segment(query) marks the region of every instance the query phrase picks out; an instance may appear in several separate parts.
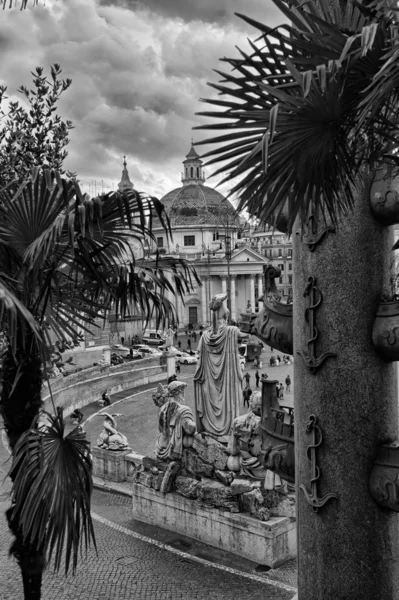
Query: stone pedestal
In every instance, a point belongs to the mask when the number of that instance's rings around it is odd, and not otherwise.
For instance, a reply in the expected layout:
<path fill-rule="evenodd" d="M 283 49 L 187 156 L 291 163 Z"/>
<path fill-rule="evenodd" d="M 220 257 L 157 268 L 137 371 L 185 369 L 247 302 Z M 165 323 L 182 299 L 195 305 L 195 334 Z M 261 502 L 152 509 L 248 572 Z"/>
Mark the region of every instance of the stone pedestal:
<path fill-rule="evenodd" d="M 132 497 L 132 514 L 133 518 L 159 526 L 246 558 L 272 568 L 296 556 L 296 527 L 295 520 L 285 517 L 273 517 L 267 521 L 260 521 L 247 515 L 220 510 L 181 496 L 175 493 L 163 494 L 152 489 L 133 482 Z"/>
<path fill-rule="evenodd" d="M 90 450 L 93 457 L 93 475 L 110 481 L 121 482 L 126 480 L 125 456 L 131 453 L 131 449 L 120 451 L 114 451 L 102 449 L 97 447 L 94 447 Z"/>
<path fill-rule="evenodd" d="M 299 600 L 397 600 L 399 596 L 399 515 L 379 507 L 372 499 L 368 489 L 369 477 L 380 443 L 394 440 L 397 436 L 397 404 L 396 365 L 384 363 L 373 349 L 371 338 L 374 316 L 381 293 L 388 291 L 393 240 L 392 231 L 377 224 L 370 212 L 367 188 L 363 196 L 358 198 L 353 214 L 348 214 L 335 233 L 328 233 L 312 252 L 301 240 L 298 223 L 294 230 L 294 350 L 296 477 L 297 488 Z M 312 492 L 310 450 L 313 438 L 306 428 L 311 415 L 315 416 L 322 435 L 321 443 L 314 451 L 320 473 Z M 298 352 L 304 355 L 310 350 L 316 359 L 327 353 L 335 353 L 336 357 L 328 357 L 315 372 L 311 372 Z M 317 500 L 330 493 L 336 494 L 337 499 L 331 499 L 316 512 L 308 502 L 301 485 Z M 312 296 L 309 277 L 313 277 L 318 290 Z M 307 310 L 316 303 L 314 310 Z"/>

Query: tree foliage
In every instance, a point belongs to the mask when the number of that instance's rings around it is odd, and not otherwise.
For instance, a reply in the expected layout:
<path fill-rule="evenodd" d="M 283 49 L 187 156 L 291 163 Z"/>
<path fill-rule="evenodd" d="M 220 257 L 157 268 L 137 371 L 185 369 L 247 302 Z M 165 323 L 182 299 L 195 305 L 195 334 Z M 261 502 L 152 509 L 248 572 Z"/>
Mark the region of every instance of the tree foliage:
<path fill-rule="evenodd" d="M 240 57 L 222 59 L 233 68 L 232 72 L 216 71 L 223 78 L 220 84 L 210 84 L 224 98 L 203 100 L 218 109 L 200 114 L 217 119 L 218 123 L 205 125 L 198 128 L 226 132 L 200 143 L 218 145 L 204 155 L 210 164 L 222 163 L 215 174 L 224 173 L 223 183 L 238 178 L 230 193 L 239 195 L 239 209 L 245 209 L 265 222 L 274 221 L 289 200 L 290 211 L 288 227 L 290 231 L 298 213 L 304 215 L 317 210 L 334 221 L 353 207 L 353 190 L 364 171 L 371 171 L 383 164 L 398 165 L 398 59 L 399 33 L 396 13 L 387 2 L 348 2 L 343 5 L 337 0 L 320 0 L 312 2 L 273 0 L 289 22 L 273 29 L 246 16 L 238 15 L 260 31 L 260 38 L 249 42 L 249 52 L 240 51 Z"/>
<path fill-rule="evenodd" d="M 51 68 L 50 76 L 45 75 L 42 67 L 37 67 L 33 73 L 33 85 L 31 89 L 21 86 L 18 90 L 24 97 L 27 108 L 18 101 L 9 101 L 6 108 L 1 108 L 0 116 L 3 123 L 0 128 L 0 185 L 4 185 L 16 178 L 21 180 L 29 176 L 31 169 L 38 166 L 57 170 L 63 172 L 63 162 L 67 155 L 66 147 L 69 142 L 69 132 L 73 127 L 72 122 L 68 120 L 63 120 L 57 112 L 57 105 L 61 96 L 69 87 L 72 83 L 71 79 L 60 79 L 62 71 L 58 64 L 54 64 Z M 0 104 L 4 105 L 6 98 L 7 87 L 0 86 Z"/>

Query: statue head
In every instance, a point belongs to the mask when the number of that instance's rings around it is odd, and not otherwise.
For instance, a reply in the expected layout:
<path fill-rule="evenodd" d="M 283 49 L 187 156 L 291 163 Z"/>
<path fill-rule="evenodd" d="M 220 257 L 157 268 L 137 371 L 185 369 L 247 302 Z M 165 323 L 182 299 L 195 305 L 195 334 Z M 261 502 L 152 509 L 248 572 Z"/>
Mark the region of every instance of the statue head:
<path fill-rule="evenodd" d="M 184 403 L 184 393 L 186 386 L 187 388 L 187 383 L 180 381 L 176 380 L 171 382 L 168 386 L 168 391 L 169 397 L 170 399 L 180 403 Z"/>
<path fill-rule="evenodd" d="M 251 395 L 249 399 L 249 406 L 251 410 L 255 415 L 260 416 L 261 412 L 262 400 L 262 395 L 260 391 L 256 391 L 251 394 Z"/>

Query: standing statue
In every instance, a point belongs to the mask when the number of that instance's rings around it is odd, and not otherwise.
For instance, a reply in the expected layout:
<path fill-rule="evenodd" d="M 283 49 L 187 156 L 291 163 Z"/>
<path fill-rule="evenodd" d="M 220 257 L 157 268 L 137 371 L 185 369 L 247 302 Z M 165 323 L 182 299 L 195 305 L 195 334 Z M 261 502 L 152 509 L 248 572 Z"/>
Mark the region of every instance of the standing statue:
<path fill-rule="evenodd" d="M 157 440 L 155 450 L 156 455 L 160 460 L 181 458 L 185 446 L 192 445 L 192 437 L 195 432 L 195 424 L 193 415 L 191 409 L 184 404 L 184 391 L 187 386 L 186 382 L 178 381 L 172 381 L 167 388 L 159 384 L 157 391 L 153 396 L 153 401 L 159 408 L 159 428 L 160 434 Z"/>
<path fill-rule="evenodd" d="M 120 414 L 110 414 L 106 412 L 102 412 L 97 415 L 106 417 L 103 424 L 103 429 L 97 440 L 98 447 L 108 450 L 125 450 L 129 449 L 127 438 L 124 435 L 117 431 L 117 423 L 115 419 L 116 416 L 123 416 Z"/>
<path fill-rule="evenodd" d="M 221 294 L 213 297 L 209 305 L 213 315 L 213 325 L 203 333 L 198 347 L 199 355 L 199 363 L 194 376 L 195 408 L 195 414 L 197 429 L 200 432 L 204 431 L 222 442 L 227 442 L 234 420 L 239 414 L 239 404 L 242 397 L 242 372 L 239 359 L 238 346 L 239 338 L 244 337 L 237 327 L 227 325 L 228 311 L 223 305 L 226 295 Z"/>

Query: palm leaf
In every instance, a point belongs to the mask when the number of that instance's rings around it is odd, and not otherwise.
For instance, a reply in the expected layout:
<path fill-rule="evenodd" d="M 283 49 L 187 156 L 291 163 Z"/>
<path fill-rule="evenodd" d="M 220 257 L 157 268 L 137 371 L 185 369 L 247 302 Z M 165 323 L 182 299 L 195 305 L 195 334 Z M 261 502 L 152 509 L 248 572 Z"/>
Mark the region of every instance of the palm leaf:
<path fill-rule="evenodd" d="M 17 518 L 25 543 L 29 544 L 33 552 L 43 550 L 48 563 L 54 558 L 54 568 L 59 571 L 63 560 L 66 575 L 70 568 L 75 572 L 77 565 L 79 553 L 84 546 L 86 552 L 91 541 L 95 545 L 94 531 L 90 513 L 90 500 L 92 491 L 90 446 L 84 433 L 78 428 L 65 435 L 62 413 L 60 409 L 56 417 L 45 412 L 48 423 L 44 426 L 34 425 L 31 429 L 22 435 L 14 450 L 11 474 L 13 479 L 11 520 Z"/>
<path fill-rule="evenodd" d="M 216 110 L 201 114 L 220 120 L 196 128 L 214 130 L 229 130 L 228 135 L 205 139 L 200 143 L 216 145 L 203 156 L 211 158 L 206 164 L 222 163 L 213 175 L 224 174 L 223 183 L 235 181 L 230 192 L 239 196 L 239 209 L 245 209 L 263 221 L 273 222 L 290 197 L 289 232 L 297 215 L 303 215 L 316 208 L 334 222 L 353 207 L 353 192 L 364 165 L 374 166 L 389 159 L 395 165 L 399 134 L 397 126 L 399 90 L 398 83 L 399 32 L 393 12 L 377 3 L 347 2 L 343 12 L 339 2 L 304 3 L 299 0 L 273 0 L 292 24 L 272 29 L 247 17 L 239 16 L 259 30 L 261 35 L 256 42 L 250 42 L 251 53 L 240 51 L 240 59 L 222 59 L 234 69 L 231 73 L 216 71 L 222 78 L 221 84 L 211 84 L 225 97 Z"/>

